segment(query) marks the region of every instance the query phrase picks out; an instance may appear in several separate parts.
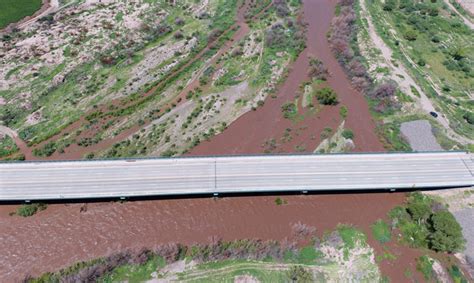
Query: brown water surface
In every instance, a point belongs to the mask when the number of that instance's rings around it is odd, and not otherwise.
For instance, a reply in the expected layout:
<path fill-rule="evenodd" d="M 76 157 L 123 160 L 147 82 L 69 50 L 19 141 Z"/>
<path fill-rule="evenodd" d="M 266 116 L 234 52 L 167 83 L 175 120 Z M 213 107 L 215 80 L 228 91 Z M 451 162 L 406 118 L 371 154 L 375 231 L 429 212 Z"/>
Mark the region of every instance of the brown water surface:
<path fill-rule="evenodd" d="M 211 236 L 217 236 L 227 240 L 253 238 L 281 240 L 291 235 L 291 225 L 299 222 L 317 227 L 320 236 L 325 230 L 334 229 L 338 223 L 347 223 L 361 228 L 370 235 L 369 228 L 370 224 L 387 213 L 392 208 L 404 201 L 404 195 L 400 193 L 385 194 L 361 194 L 282 196 L 289 204 L 279 206 L 275 204 L 275 196 L 259 196 L 251 197 L 184 199 L 128 202 L 122 203 L 88 203 L 86 212 L 80 212 L 82 204 L 53 204 L 43 211 L 32 217 L 25 218 L 7 215 L 16 208 L 10 205 L 0 207 L 0 277 L 0 282 L 8 282 L 20 279 L 26 274 L 37 275 L 47 271 L 54 271 L 79 261 L 88 260 L 129 248 L 151 247 L 163 243 L 175 242 L 187 244 L 208 242 Z M 403 266 L 410 265 L 410 261 L 392 266 L 394 271 L 403 273 Z"/>
<path fill-rule="evenodd" d="M 345 105 L 348 109 L 349 114 L 346 121 L 346 127 L 352 129 L 355 134 L 354 142 L 356 146 L 354 150 L 366 152 L 384 151 L 384 147 L 375 133 L 375 123 L 371 117 L 367 103 L 363 95 L 355 90 L 331 51 L 326 35 L 329 30 L 337 1 L 327 0 L 305 0 L 303 6 L 304 20 L 307 24 L 307 47 L 298 57 L 292 66 L 287 79 L 278 90 L 277 98 L 267 98 L 263 107 L 247 113 L 236 120 L 222 133 L 214 137 L 209 141 L 202 143 L 190 152 L 195 155 L 214 154 L 226 154 L 263 153 L 262 146 L 269 139 L 281 137 L 286 128 L 299 129 L 299 137 L 279 148 L 279 152 L 295 152 L 295 146 L 304 143 L 305 151 L 313 151 L 320 141 L 320 134 L 326 126 L 335 129 L 340 124 L 339 107 Z M 315 57 L 321 60 L 327 68 L 330 74 L 327 82 L 336 92 L 340 101 L 338 107 L 325 106 L 318 114 L 305 118 L 303 122 L 295 123 L 282 117 L 281 105 L 289 101 L 293 101 L 298 94 L 300 85 L 308 79 L 309 57 Z"/>

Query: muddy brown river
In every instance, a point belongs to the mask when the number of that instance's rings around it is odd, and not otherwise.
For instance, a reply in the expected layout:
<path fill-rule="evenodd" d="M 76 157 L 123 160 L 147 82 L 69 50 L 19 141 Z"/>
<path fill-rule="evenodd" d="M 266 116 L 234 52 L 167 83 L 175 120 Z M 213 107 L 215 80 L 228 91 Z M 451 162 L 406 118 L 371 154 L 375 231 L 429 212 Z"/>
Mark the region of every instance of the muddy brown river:
<path fill-rule="evenodd" d="M 21 279 L 25 274 L 38 275 L 47 271 L 54 271 L 80 261 L 88 260 L 122 250 L 132 248 L 152 247 L 159 244 L 173 242 L 188 244 L 207 242 L 214 235 L 226 240 L 253 238 L 281 240 L 291 235 L 291 225 L 299 222 L 317 227 L 319 234 L 335 228 L 338 223 L 352 224 L 370 233 L 370 225 L 379 218 L 384 217 L 389 210 L 404 201 L 404 194 L 360 194 L 281 196 L 288 204 L 279 206 L 275 204 L 275 196 L 258 196 L 223 198 L 178 199 L 128 202 L 124 203 L 88 203 L 86 212 L 80 212 L 82 204 L 52 204 L 45 210 L 32 217 L 25 218 L 9 216 L 7 212 L 14 211 L 15 205 L 0 206 L 0 278 L 0 282 L 10 282 Z M 405 265 L 410 265 L 410 261 L 405 260 L 398 265 L 383 269 L 384 273 L 399 272 L 403 274 Z M 371 241 L 377 249 L 376 242 Z"/>
<path fill-rule="evenodd" d="M 263 153 L 262 144 L 273 138 L 277 139 L 282 136 L 285 129 L 290 128 L 299 133 L 292 141 L 280 146 L 278 152 L 295 152 L 295 145 L 304 145 L 306 152 L 312 152 L 320 142 L 320 135 L 324 128 L 329 127 L 334 129 L 340 124 L 339 107 L 345 105 L 349 113 L 346 122 L 346 127 L 352 129 L 355 134 L 354 142 L 356 147 L 354 151 L 365 152 L 384 151 L 384 147 L 375 133 L 375 123 L 370 115 L 367 103 L 363 95 L 355 90 L 331 51 L 326 36 L 329 29 L 337 1 L 325 0 L 306 0 L 303 7 L 304 13 L 304 20 L 307 24 L 307 47 L 292 65 L 288 77 L 278 90 L 277 98 L 267 98 L 263 107 L 247 113 L 239 118 L 222 133 L 214 137 L 210 141 L 201 143 L 190 152 L 195 155 L 214 154 L 230 154 Z M 336 92 L 340 101 L 338 107 L 324 107 L 318 114 L 306 118 L 303 122 L 295 123 L 282 117 L 281 106 L 286 102 L 295 100 L 300 84 L 308 80 L 309 56 L 319 58 L 327 68 L 330 74 L 327 82 Z"/>
<path fill-rule="evenodd" d="M 13 205 L 0 205 L 0 282 L 14 282 L 29 274 L 35 276 L 48 271 L 55 271 L 79 261 L 88 260 L 128 248 L 152 247 L 159 244 L 173 242 L 188 244 L 207 242 L 213 235 L 227 240 L 254 238 L 282 240 L 290 235 L 292 224 L 299 222 L 317 227 L 320 236 L 324 231 L 333 229 L 340 223 L 352 224 L 364 230 L 369 235 L 369 241 L 379 254 L 383 254 L 383 248 L 371 237 L 370 225 L 379 218 L 385 218 L 388 211 L 405 200 L 404 193 L 380 194 L 349 194 L 282 196 L 289 203 L 278 207 L 275 203 L 275 196 L 252 196 L 212 199 L 213 198 L 172 199 L 128 202 L 88 203 L 86 212 L 79 212 L 85 204 L 52 204 L 47 209 L 28 219 L 7 215 L 17 207 Z M 320 132 L 327 126 L 334 128 L 340 123 L 338 107 L 326 107 L 317 115 L 295 125 L 281 116 L 281 105 L 295 96 L 300 83 L 307 79 L 308 55 L 314 55 L 323 61 L 332 75 L 327 81 L 337 92 L 342 105 L 346 105 L 350 111 L 346 125 L 355 132 L 356 151 L 382 151 L 383 147 L 374 132 L 375 125 L 369 113 L 367 104 L 363 96 L 352 88 L 342 69 L 330 51 L 326 37 L 336 2 L 328 0 L 305 0 L 304 5 L 304 18 L 308 25 L 308 45 L 293 65 L 287 80 L 280 88 L 276 99 L 268 98 L 264 106 L 241 117 L 221 134 L 195 148 L 191 154 L 226 154 L 262 152 L 262 143 L 267 139 L 280 136 L 287 127 L 298 128 L 300 133 L 291 142 L 280 147 L 278 151 L 291 152 L 296 144 L 304 142 L 309 149 L 317 146 Z M 399 257 L 394 261 L 383 261 L 380 265 L 383 274 L 389 276 L 393 282 L 402 282 L 405 278 L 403 274 L 407 268 L 415 272 L 414 259 L 420 254 L 393 242 L 388 248 Z"/>

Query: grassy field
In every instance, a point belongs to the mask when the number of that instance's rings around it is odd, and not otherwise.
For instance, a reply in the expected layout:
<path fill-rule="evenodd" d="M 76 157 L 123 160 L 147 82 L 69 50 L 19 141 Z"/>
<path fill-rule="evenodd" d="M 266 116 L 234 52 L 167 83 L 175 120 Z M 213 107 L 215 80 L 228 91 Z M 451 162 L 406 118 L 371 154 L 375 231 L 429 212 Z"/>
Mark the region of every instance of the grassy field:
<path fill-rule="evenodd" d="M 0 29 L 6 27 L 8 24 L 16 22 L 27 16 L 33 15 L 36 11 L 40 9 L 42 2 L 41 0 L 2 0 L 0 3 Z"/>
<path fill-rule="evenodd" d="M 471 66 L 474 59 L 474 50 L 472 46 L 473 35 L 469 28 L 463 24 L 460 18 L 439 1 L 435 3 L 420 3 L 414 4 L 404 1 L 388 1 L 385 5 L 382 1 L 370 0 L 367 3 L 376 28 L 379 34 L 394 52 L 393 59 L 405 65 L 413 77 L 432 101 L 434 102 L 436 110 L 446 114 L 453 129 L 460 134 L 472 139 L 473 125 L 466 117 L 473 112 L 473 106 L 470 94 L 474 85 L 474 73 Z"/>

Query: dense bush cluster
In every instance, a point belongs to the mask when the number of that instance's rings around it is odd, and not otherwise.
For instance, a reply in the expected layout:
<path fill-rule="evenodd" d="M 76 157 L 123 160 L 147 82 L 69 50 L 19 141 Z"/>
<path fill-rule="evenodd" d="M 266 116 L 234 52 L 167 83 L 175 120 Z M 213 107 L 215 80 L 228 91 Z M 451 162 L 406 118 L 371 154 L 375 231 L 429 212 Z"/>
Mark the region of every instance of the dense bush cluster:
<path fill-rule="evenodd" d="M 36 156 L 43 157 L 47 157 L 52 155 L 57 150 L 57 146 L 55 142 L 54 141 L 50 141 L 52 142 L 49 142 L 42 147 L 33 149 L 33 154 Z"/>
<path fill-rule="evenodd" d="M 145 263 L 153 257 L 162 257 L 168 264 L 188 257 L 200 262 L 217 261 L 232 259 L 246 259 L 261 260 L 271 257 L 277 260 L 283 260 L 284 253 L 291 252 L 296 253 L 297 249 L 295 243 L 279 243 L 275 241 L 249 240 L 242 240 L 231 242 L 224 242 L 218 239 L 214 238 L 209 245 L 199 245 L 190 247 L 178 244 L 171 244 L 161 245 L 153 249 L 143 249 L 136 251 L 131 250 L 115 253 L 107 257 L 89 262 L 79 263 L 69 268 L 56 273 L 47 273 L 38 279 L 34 279 L 28 276 L 24 280 L 24 282 L 97 282 L 100 278 L 114 270 L 116 268 L 125 265 L 141 265 Z"/>
<path fill-rule="evenodd" d="M 337 96 L 334 90 L 328 87 L 324 87 L 324 88 L 317 90 L 316 95 L 317 98 L 320 103 L 324 105 L 336 105 L 338 102 Z"/>
<path fill-rule="evenodd" d="M 332 20 L 331 31 L 329 38 L 330 45 L 338 60 L 345 70 L 347 74 L 351 79 L 352 85 L 358 90 L 363 92 L 376 102 L 375 110 L 379 112 L 383 112 L 387 110 L 398 106 L 395 99 L 396 88 L 393 84 L 385 83 L 375 87 L 363 63 L 361 58 L 354 49 L 352 45 L 357 45 L 356 33 L 357 33 L 356 19 L 353 0 L 344 0 L 340 2 L 341 7 L 339 15 Z"/>
<path fill-rule="evenodd" d="M 288 272 L 287 273 L 287 277 L 289 280 L 289 282 L 307 283 L 314 282 L 313 274 L 302 266 L 292 266 Z"/>
<path fill-rule="evenodd" d="M 383 9 L 386 11 L 391 11 L 401 18 L 406 25 L 400 24 L 403 28 L 403 38 L 409 41 L 415 41 L 423 34 L 427 34 L 432 43 L 441 43 L 443 39 L 438 29 L 434 29 L 433 24 L 439 13 L 439 7 L 434 3 L 420 1 L 420 2 L 406 0 L 400 1 L 391 0 L 385 2 Z M 444 54 L 445 58 L 442 63 L 448 70 L 461 72 L 468 76 L 474 76 L 472 73 L 472 62 L 467 55 L 467 48 L 463 46 L 450 46 L 452 39 L 445 40 L 444 44 L 439 44 L 438 47 Z M 458 29 L 455 31 L 462 35 L 466 31 L 461 28 L 462 25 L 457 21 L 449 21 L 442 24 L 448 24 L 450 29 Z"/>
<path fill-rule="evenodd" d="M 277 15 L 281 17 L 285 17 L 289 15 L 290 13 L 286 0 L 276 0 L 272 2 L 276 10 Z"/>
<path fill-rule="evenodd" d="M 314 58 L 310 58 L 309 66 L 310 64 L 308 75 L 312 78 L 318 80 L 326 80 L 329 74 L 327 69 L 323 64 L 323 62 L 318 59 Z"/>
<path fill-rule="evenodd" d="M 428 197 L 418 193 L 411 194 L 405 207 L 397 207 L 390 212 L 392 223 L 395 227 L 399 228 L 405 241 L 412 246 L 428 248 L 437 251 L 450 253 L 460 251 L 464 248 L 465 241 L 462 234 L 462 229 L 452 214 L 444 208 L 441 204 L 434 201 Z"/>
<path fill-rule="evenodd" d="M 463 114 L 463 118 L 470 124 L 474 125 L 474 113 L 472 112 L 467 112 Z"/>
<path fill-rule="evenodd" d="M 339 15 L 334 18 L 332 22 L 332 26 L 329 40 L 332 50 L 351 78 L 354 85 L 357 89 L 363 91 L 367 90 L 371 83 L 370 79 L 365 68 L 361 62 L 359 57 L 355 56 L 355 52 L 351 47 L 351 41 L 355 40 L 356 26 L 355 22 L 356 16 L 353 7 L 353 0 L 345 0 L 340 2 L 341 7 Z"/>
<path fill-rule="evenodd" d="M 296 22 L 288 16 L 290 16 L 289 10 L 286 5 L 286 1 L 282 0 L 283 1 L 276 1 L 281 4 L 275 5 L 277 15 L 279 15 L 284 21 L 278 22 L 274 24 L 266 30 L 265 35 L 265 43 L 269 48 L 278 49 L 283 51 L 287 51 L 292 54 L 298 54 L 304 49 L 305 45 L 305 38 L 304 23 L 300 20 Z"/>
<path fill-rule="evenodd" d="M 17 208 L 16 212 L 15 213 L 16 215 L 24 217 L 28 217 L 33 215 L 37 213 L 39 211 L 45 210 L 47 208 L 47 204 L 41 203 L 34 203 L 32 204 L 24 204 Z"/>
<path fill-rule="evenodd" d="M 281 108 L 284 118 L 289 119 L 293 117 L 297 112 L 297 108 L 295 104 L 296 103 L 291 102 L 287 102 L 281 106 Z"/>
<path fill-rule="evenodd" d="M 381 84 L 376 87 L 369 93 L 369 97 L 379 102 L 375 107 L 375 110 L 379 112 L 383 112 L 388 109 L 393 108 L 398 106 L 398 104 L 394 98 L 396 96 L 397 88 L 394 82 L 386 82 Z"/>

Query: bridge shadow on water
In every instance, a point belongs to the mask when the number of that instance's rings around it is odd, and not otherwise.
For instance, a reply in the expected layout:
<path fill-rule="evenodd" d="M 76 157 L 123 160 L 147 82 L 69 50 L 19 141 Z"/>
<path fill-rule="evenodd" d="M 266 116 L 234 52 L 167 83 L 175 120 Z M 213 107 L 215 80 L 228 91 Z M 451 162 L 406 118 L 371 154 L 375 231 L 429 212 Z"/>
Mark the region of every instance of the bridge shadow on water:
<path fill-rule="evenodd" d="M 276 191 L 248 192 L 238 193 L 234 192 L 220 193 L 203 193 L 193 194 L 171 195 L 138 196 L 126 197 L 121 198 L 115 197 L 93 198 L 62 199 L 48 200 L 40 200 L 30 201 L 34 203 L 61 204 L 86 203 L 124 202 L 139 201 L 179 200 L 181 199 L 226 198 L 251 197 L 266 196 L 284 196 L 307 195 L 352 195 L 374 194 L 393 193 L 406 193 L 418 191 L 431 191 L 446 189 L 459 189 L 462 187 L 441 187 L 425 188 L 422 190 L 416 188 L 390 189 L 385 189 L 335 190 L 284 191 Z M 30 203 L 29 202 L 14 200 L 12 201 L 1 201 L 0 205 Z"/>

